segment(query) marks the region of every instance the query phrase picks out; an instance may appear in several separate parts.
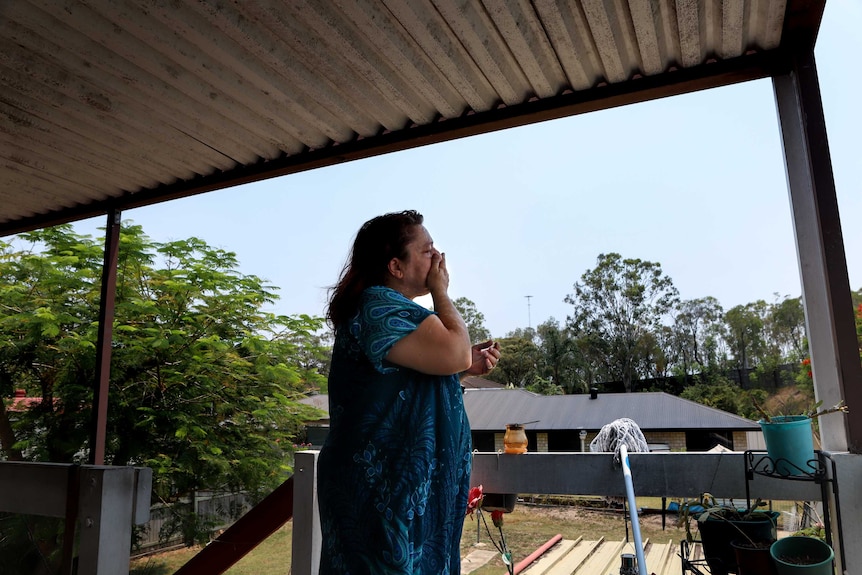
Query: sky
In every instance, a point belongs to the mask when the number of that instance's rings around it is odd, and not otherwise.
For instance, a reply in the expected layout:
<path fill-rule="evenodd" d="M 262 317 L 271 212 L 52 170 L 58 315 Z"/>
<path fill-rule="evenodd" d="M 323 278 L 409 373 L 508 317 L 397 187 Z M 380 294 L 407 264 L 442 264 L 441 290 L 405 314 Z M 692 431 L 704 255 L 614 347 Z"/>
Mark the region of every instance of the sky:
<path fill-rule="evenodd" d="M 256 275 L 279 287 L 280 300 L 269 310 L 282 314 L 324 315 L 327 288 L 336 282 L 357 230 L 366 220 L 383 213 L 413 208 L 421 212 L 438 249 L 445 252 L 450 273 L 450 297 L 468 297 L 485 316 L 485 326 L 498 338 L 517 328 L 534 327 L 552 317 L 563 323 L 572 307 L 563 300 L 584 273 L 596 266 L 598 255 L 611 252 L 660 264 L 685 300 L 713 296 L 727 309 L 761 299 L 772 302 L 801 292 L 781 143 L 771 79 L 751 82 L 481 135 L 301 173 L 123 212 L 123 219 L 139 224 L 156 242 L 198 237 L 209 244 L 236 253 L 243 273 Z M 862 288 L 862 167 L 857 140 L 862 131 L 862 82 L 852 61 L 862 52 L 862 4 L 856 0 L 829 0 L 815 50 L 852 290 Z M 76 231 L 101 237 L 102 217 L 76 223 Z"/>

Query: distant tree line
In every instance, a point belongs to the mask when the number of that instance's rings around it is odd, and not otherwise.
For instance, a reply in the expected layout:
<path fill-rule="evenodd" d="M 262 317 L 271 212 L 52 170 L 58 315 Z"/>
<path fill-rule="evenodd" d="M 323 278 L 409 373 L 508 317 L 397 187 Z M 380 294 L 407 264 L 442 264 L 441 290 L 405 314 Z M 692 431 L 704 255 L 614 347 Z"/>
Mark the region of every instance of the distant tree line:
<path fill-rule="evenodd" d="M 563 301 L 572 305 L 571 312 L 563 323 L 551 317 L 533 329 L 517 329 L 498 339 L 504 353 L 498 366 L 487 378 L 504 384 L 545 393 L 582 393 L 594 386 L 618 386 L 625 391 L 662 390 L 694 397 L 708 404 L 728 402 L 710 397 L 737 394 L 740 382 L 749 387 L 769 387 L 778 379 L 812 388 L 805 361 L 809 355 L 801 297 L 775 296 L 774 302 L 759 300 L 725 310 L 714 296 L 683 300 L 659 263 L 625 258 L 616 253 L 600 254 L 595 267 L 585 272 Z M 484 319 L 469 299 L 459 298 L 459 306 L 471 308 L 468 325 L 472 332 L 484 329 Z M 854 293 L 854 306 L 862 305 L 862 289 Z M 862 324 L 856 320 L 862 342 Z"/>

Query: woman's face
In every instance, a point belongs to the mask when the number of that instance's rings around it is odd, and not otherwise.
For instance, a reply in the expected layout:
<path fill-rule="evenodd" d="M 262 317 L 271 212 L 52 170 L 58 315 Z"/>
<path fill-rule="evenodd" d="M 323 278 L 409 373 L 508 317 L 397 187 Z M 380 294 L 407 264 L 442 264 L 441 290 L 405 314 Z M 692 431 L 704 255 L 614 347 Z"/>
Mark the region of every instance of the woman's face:
<path fill-rule="evenodd" d="M 432 239 L 425 226 L 414 226 L 412 238 L 405 247 L 406 256 L 403 260 L 398 258 L 403 276 L 399 282 L 399 290 L 407 297 L 411 299 L 430 293 L 427 287 L 427 278 L 431 265 L 433 255 L 439 252 L 434 248 Z"/>

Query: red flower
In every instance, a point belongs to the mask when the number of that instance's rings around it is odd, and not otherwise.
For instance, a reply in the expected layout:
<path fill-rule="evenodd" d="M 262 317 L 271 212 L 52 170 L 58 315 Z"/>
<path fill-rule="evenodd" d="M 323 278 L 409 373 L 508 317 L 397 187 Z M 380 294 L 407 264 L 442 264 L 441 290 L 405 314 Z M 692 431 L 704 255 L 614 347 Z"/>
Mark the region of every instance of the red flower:
<path fill-rule="evenodd" d="M 504 519 L 504 512 L 501 510 L 494 510 L 491 514 L 493 524 L 500 529 L 502 527 Z"/>
<path fill-rule="evenodd" d="M 481 507 L 483 496 L 483 485 L 470 488 L 468 495 L 468 502 L 466 510 L 466 515 L 470 515 L 472 518 L 473 511 Z"/>
<path fill-rule="evenodd" d="M 802 360 L 802 365 L 803 365 L 807 366 L 811 364 L 811 362 L 810 358 L 805 358 L 807 359 Z"/>

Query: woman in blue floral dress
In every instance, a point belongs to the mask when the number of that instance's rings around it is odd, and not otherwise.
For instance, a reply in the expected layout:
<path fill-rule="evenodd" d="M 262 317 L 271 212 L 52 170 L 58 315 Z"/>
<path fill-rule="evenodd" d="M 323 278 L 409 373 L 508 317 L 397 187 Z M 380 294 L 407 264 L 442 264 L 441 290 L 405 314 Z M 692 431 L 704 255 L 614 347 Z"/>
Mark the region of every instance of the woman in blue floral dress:
<path fill-rule="evenodd" d="M 454 575 L 460 572 L 460 542 L 470 478 L 470 430 L 463 404 L 459 374 L 488 374 L 500 357 L 497 343 L 489 342 L 471 347 L 465 324 L 449 298 L 445 255 L 437 251 L 419 213 L 408 211 L 380 216 L 365 223 L 356 236 L 351 256 L 330 296 L 328 316 L 336 331 L 329 382 L 331 428 L 318 462 L 318 493 L 322 534 L 321 575 Z M 411 301 L 430 292 L 434 306 L 433 312 Z"/>

